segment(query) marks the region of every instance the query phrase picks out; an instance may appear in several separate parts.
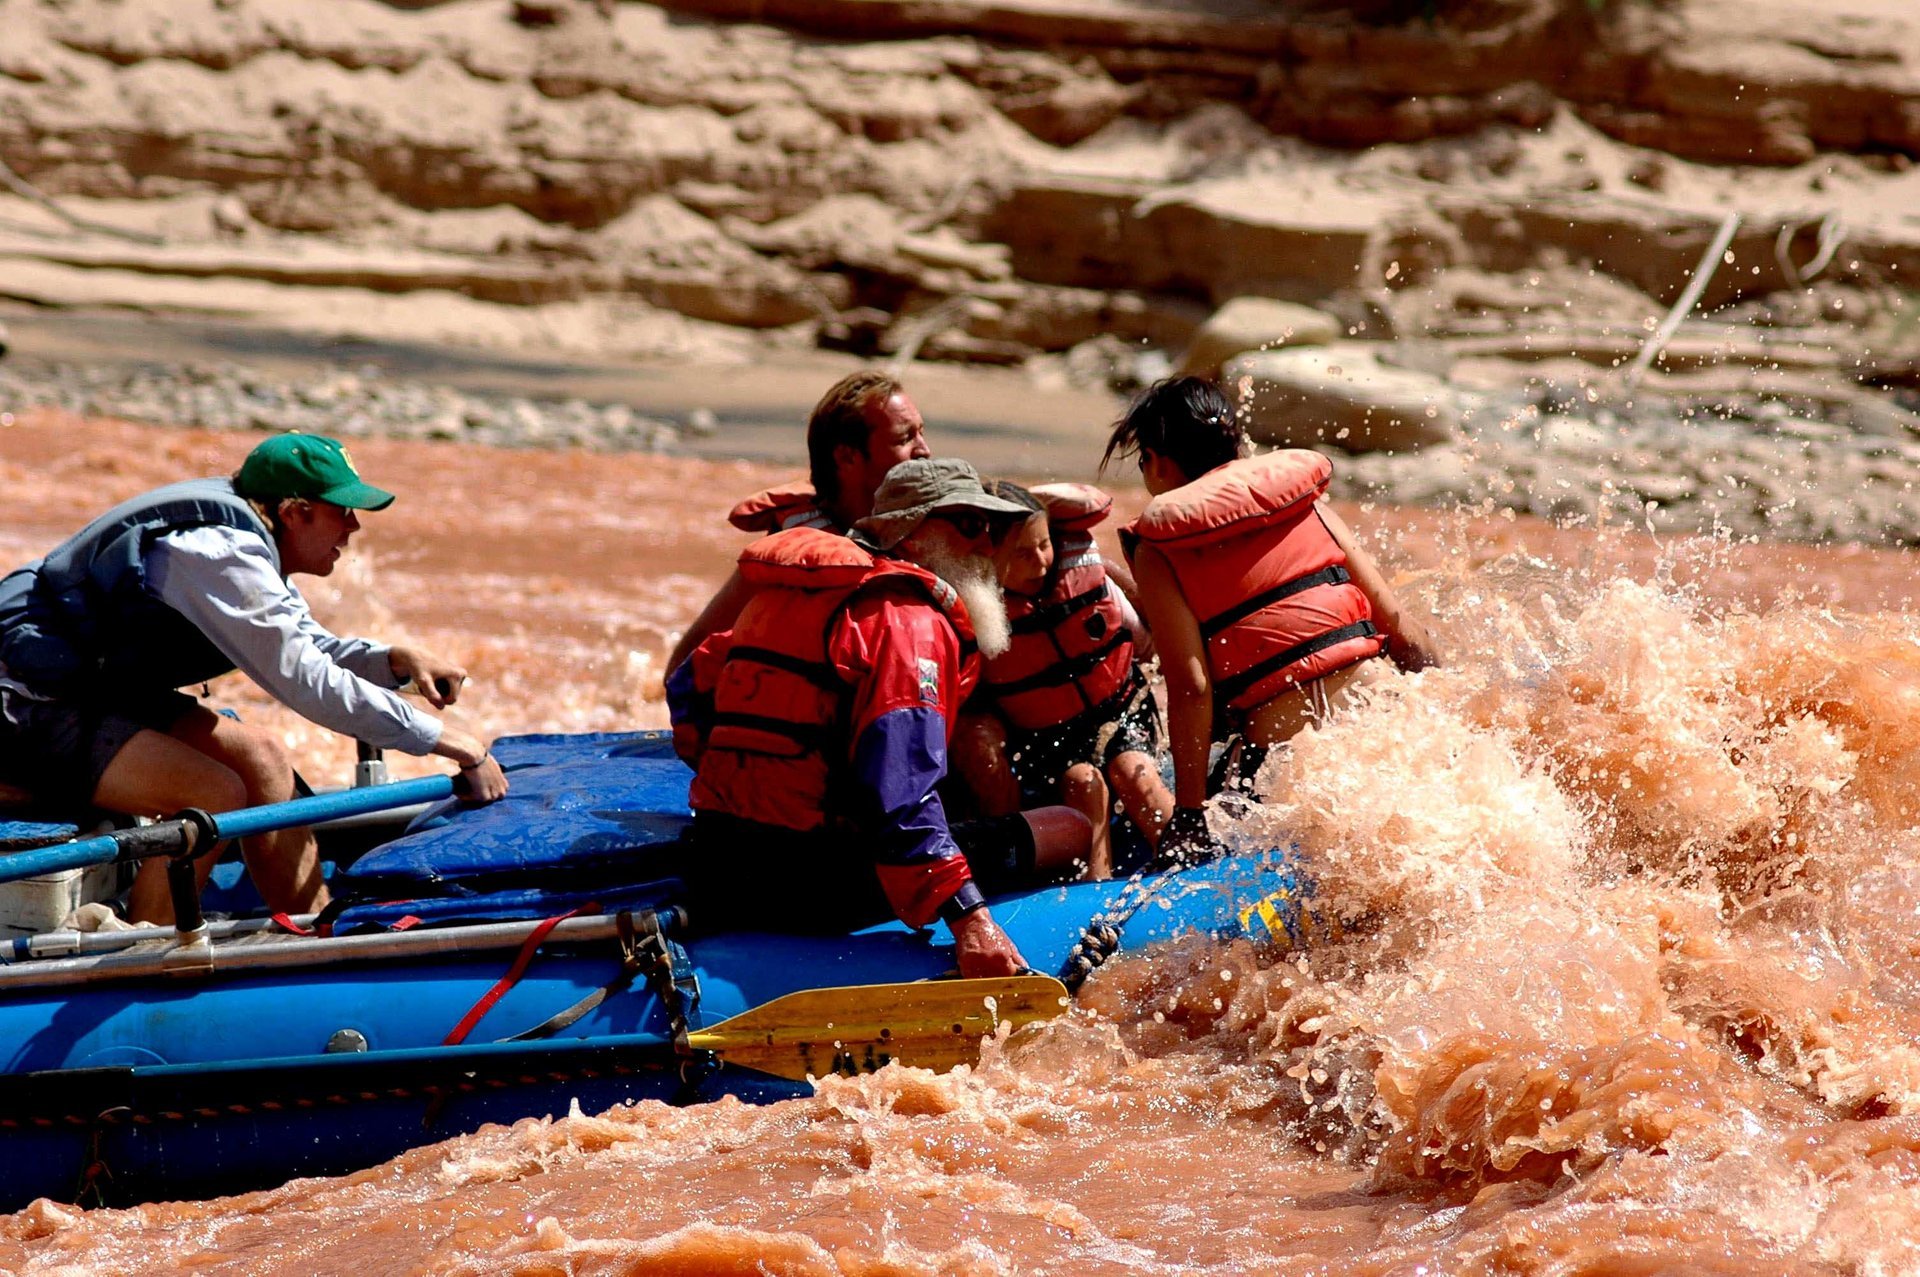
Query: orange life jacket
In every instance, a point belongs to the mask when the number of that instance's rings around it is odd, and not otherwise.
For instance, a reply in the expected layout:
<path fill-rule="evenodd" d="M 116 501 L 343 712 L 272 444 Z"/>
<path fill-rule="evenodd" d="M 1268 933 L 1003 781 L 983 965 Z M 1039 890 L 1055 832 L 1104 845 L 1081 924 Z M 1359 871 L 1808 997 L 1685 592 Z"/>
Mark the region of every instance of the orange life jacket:
<path fill-rule="evenodd" d="M 802 479 L 776 485 L 753 495 L 735 505 L 728 515 L 729 522 L 739 530 L 751 532 L 774 532 L 803 527 L 817 528 L 832 532 L 844 531 L 819 505 L 816 491 L 809 480 Z"/>
<path fill-rule="evenodd" d="M 835 779 L 850 750 L 849 699 L 854 691 L 830 662 L 828 651 L 837 622 L 855 596 L 877 589 L 911 590 L 943 607 L 963 646 L 960 698 L 978 675 L 971 626 L 949 587 L 925 569 L 904 561 L 877 558 L 845 536 L 807 527 L 774 533 L 748 548 L 738 560 L 742 576 L 756 591 L 737 620 L 712 692 L 713 713 L 690 793 L 692 807 L 803 831 L 820 828 L 833 818 Z"/>
<path fill-rule="evenodd" d="M 1373 624 L 1371 602 L 1349 575 L 1344 554 L 1314 507 L 1330 483 L 1332 468 L 1328 458 L 1306 449 L 1291 449 L 1228 463 L 1153 500 L 1127 531 L 1166 556 L 1184 597 L 1199 622 L 1217 703 L 1240 711 L 1259 706 L 1282 692 L 1378 654 L 1386 643 Z"/>
<path fill-rule="evenodd" d="M 982 684 L 1009 725 L 1029 731 L 1057 727 L 1112 699 L 1127 687 L 1133 672 L 1133 643 L 1090 530 L 1109 516 L 1111 496 L 1088 484 L 1060 484 L 1036 486 L 1032 491 L 1045 508 L 1055 556 L 1049 582 L 1042 593 L 1033 597 L 1006 595 L 1013 640 L 1008 650 L 985 664 Z"/>

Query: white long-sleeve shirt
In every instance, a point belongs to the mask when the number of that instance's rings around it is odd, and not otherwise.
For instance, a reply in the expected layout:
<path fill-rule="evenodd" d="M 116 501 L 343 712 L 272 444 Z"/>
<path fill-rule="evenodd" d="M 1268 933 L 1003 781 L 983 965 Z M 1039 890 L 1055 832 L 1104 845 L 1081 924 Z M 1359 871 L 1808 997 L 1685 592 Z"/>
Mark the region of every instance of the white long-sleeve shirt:
<path fill-rule="evenodd" d="M 237 668 L 279 701 L 316 724 L 382 748 L 420 755 L 431 753 L 441 737 L 442 723 L 397 696 L 386 644 L 332 635 L 316 621 L 300 592 L 276 570 L 270 547 L 257 534 L 223 526 L 203 526 L 172 532 L 157 539 L 145 558 L 148 590 L 196 626 Z"/>

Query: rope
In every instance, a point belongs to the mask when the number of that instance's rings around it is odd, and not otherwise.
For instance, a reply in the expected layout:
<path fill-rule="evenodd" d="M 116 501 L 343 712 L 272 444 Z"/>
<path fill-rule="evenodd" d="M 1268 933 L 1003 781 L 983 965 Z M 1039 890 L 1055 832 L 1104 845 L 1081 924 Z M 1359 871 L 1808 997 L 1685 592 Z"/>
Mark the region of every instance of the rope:
<path fill-rule="evenodd" d="M 1847 227 L 1840 213 L 1836 210 L 1826 214 L 1818 225 L 1816 254 L 1804 268 L 1796 268 L 1791 259 L 1791 242 L 1805 223 L 1797 221 L 1784 222 L 1775 238 L 1776 259 L 1791 288 L 1797 289 L 1817 278 L 1830 263 L 1847 238 Z"/>

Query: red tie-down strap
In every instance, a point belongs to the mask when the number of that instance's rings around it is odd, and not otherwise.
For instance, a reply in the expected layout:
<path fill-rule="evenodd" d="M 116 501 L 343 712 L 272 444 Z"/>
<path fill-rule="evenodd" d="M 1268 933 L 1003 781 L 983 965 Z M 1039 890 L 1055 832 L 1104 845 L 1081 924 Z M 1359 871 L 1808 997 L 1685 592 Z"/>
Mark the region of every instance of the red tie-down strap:
<path fill-rule="evenodd" d="M 522 978 L 540 945 L 560 922 L 579 914 L 598 912 L 598 904 L 588 904 L 543 920 L 526 939 L 507 973 L 488 990 L 461 1019 L 442 1042 L 443 1046 L 459 1045 L 507 992 Z"/>
<path fill-rule="evenodd" d="M 324 913 L 316 918 L 315 927 L 309 928 L 300 925 L 289 913 L 279 912 L 271 915 L 271 921 L 290 934 L 302 937 L 332 938 L 332 925 Z M 419 924 L 421 920 L 417 915 L 406 914 L 388 924 L 388 931 L 403 932 Z"/>

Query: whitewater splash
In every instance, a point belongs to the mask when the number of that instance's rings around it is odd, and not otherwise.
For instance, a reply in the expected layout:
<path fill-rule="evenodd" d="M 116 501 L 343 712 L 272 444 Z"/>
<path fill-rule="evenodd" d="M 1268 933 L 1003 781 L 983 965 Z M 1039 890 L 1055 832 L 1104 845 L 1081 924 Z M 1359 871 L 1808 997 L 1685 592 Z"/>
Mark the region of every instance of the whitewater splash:
<path fill-rule="evenodd" d="M 1317 876 L 1319 941 L 1303 954 L 1193 940 L 1103 969 L 1069 1018 L 990 1046 L 980 1068 L 937 1077 L 905 1068 L 823 1083 L 816 1097 L 760 1109 L 728 1101 L 683 1111 L 655 1104 L 520 1123 L 422 1149 L 366 1173 L 216 1202 L 85 1213 L 43 1203 L 0 1224 L 0 1268 L 24 1273 L 259 1272 L 955 1274 L 962 1273 L 1920 1272 L 1920 819 L 1920 635 L 1909 613 L 1852 614 L 1791 599 L 1762 609 L 1722 606 L 1701 587 L 1727 568 L 1727 546 L 1672 551 L 1651 573 L 1441 553 L 1401 585 L 1433 618 L 1448 664 L 1414 677 L 1378 672 L 1331 723 L 1301 735 L 1257 779 L 1268 804 L 1241 823 L 1240 839 L 1298 842 Z M 559 648 L 526 642 L 494 671 L 492 715 L 577 729 L 650 702 L 624 665 L 582 697 Z M 378 610 L 405 566 L 388 560 L 341 581 L 339 607 L 385 628 L 408 624 Z M 569 580 L 596 607 L 636 592 Z M 514 598 L 543 591 L 531 577 L 509 585 Z"/>
<path fill-rule="evenodd" d="M 1795 603 L 1720 614 L 1688 590 L 1616 577 L 1591 581 L 1511 561 L 1429 589 L 1454 658 L 1444 670 L 1371 682 L 1338 720 L 1301 737 L 1258 778 L 1268 804 L 1252 822 L 1265 836 L 1298 838 L 1315 866 L 1321 913 L 1350 934 L 1298 964 L 1257 972 L 1242 989 L 1248 1056 L 1296 1082 L 1292 1118 L 1365 1170 L 1374 1191 L 1525 1204 L 1524 1223 L 1503 1210 L 1479 1229 L 1464 1215 L 1427 1254 L 1471 1269 L 1528 1250 L 1523 1270 L 1626 1266 L 1628 1255 L 1698 1272 L 1721 1260 L 1692 1248 L 1712 1239 L 1731 1269 L 1768 1257 L 1894 1273 L 1920 1265 L 1915 1177 L 1920 1105 L 1920 764 L 1920 647 L 1911 615 L 1849 616 Z"/>

